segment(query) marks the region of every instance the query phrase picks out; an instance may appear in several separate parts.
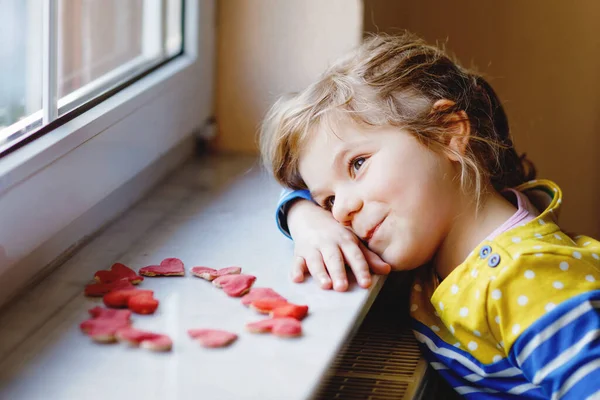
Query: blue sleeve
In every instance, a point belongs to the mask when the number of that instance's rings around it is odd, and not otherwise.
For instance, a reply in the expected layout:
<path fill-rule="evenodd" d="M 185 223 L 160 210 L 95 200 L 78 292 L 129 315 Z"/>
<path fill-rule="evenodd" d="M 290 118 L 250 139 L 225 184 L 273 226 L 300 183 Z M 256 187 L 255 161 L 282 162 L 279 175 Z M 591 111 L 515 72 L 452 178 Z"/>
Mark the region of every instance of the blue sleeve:
<path fill-rule="evenodd" d="M 553 399 L 569 399 L 580 400 L 600 397 L 600 290 L 595 290 L 578 296 L 562 303 L 531 326 L 514 343 L 509 356 L 513 363 L 521 368 L 525 376 L 535 385 L 539 386 Z"/>
<path fill-rule="evenodd" d="M 283 189 L 277 207 L 276 215 L 276 219 L 277 225 L 280 231 L 288 238 L 292 239 L 287 225 L 287 214 L 289 207 L 295 200 L 300 199 L 305 199 L 313 201 L 308 190 L 297 190 Z"/>

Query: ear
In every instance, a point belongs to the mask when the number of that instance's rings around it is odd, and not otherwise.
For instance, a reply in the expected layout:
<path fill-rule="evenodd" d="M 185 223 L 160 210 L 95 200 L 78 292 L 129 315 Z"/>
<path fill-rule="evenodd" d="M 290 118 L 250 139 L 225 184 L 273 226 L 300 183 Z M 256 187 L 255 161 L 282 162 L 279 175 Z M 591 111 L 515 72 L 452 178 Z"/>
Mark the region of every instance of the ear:
<path fill-rule="evenodd" d="M 451 130 L 451 137 L 448 143 L 448 147 L 456 153 L 464 155 L 470 136 L 470 124 L 468 116 L 464 110 L 456 111 L 446 116 Z M 437 112 L 442 112 L 450 108 L 455 105 L 455 102 L 447 99 L 440 99 L 433 104 L 432 111 Z M 458 157 L 453 152 L 449 152 L 448 156 L 451 161 L 459 161 Z"/>

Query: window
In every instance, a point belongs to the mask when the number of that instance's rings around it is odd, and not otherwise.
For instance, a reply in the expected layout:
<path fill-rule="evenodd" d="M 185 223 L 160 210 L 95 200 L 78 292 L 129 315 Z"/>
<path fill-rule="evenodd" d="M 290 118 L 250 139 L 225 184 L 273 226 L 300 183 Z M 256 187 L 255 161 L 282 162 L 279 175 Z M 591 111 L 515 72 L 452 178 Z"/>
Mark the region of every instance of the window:
<path fill-rule="evenodd" d="M 0 0 L 0 97 L 0 156 L 44 134 L 106 98 L 142 76 L 182 53 L 183 45 L 183 0 Z"/>

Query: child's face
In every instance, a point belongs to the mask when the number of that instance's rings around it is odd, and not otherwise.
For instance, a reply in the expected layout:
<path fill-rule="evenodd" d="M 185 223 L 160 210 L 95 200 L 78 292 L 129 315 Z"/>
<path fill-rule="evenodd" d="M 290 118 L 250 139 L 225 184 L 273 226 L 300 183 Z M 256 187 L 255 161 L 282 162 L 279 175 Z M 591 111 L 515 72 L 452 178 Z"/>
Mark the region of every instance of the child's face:
<path fill-rule="evenodd" d="M 433 152 L 417 141 L 415 137 L 406 131 L 391 127 L 368 128 L 348 122 L 338 124 L 333 135 L 331 131 L 321 130 L 313 133 L 301 155 L 299 167 L 300 173 L 316 201 L 326 208 L 330 207 L 334 218 L 346 226 L 365 242 L 371 250 L 378 254 L 396 270 L 412 269 L 424 264 L 431 259 L 449 231 L 458 209 L 453 207 L 459 197 L 460 185 L 455 179 L 456 169 L 447 157 Z"/>

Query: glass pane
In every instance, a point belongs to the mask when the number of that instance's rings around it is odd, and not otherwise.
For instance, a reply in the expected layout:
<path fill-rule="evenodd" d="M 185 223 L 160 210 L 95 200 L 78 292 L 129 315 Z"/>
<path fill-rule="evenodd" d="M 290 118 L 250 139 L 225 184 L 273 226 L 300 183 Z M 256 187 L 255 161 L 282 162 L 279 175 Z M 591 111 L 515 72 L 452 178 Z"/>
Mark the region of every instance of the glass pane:
<path fill-rule="evenodd" d="M 41 117 L 42 97 L 42 9 L 40 0 L 0 0 L 0 151 L 8 140 L 16 137 L 33 126 L 40 125 L 35 121 Z"/>
<path fill-rule="evenodd" d="M 124 71 L 145 56 L 142 42 L 144 13 L 148 3 L 153 1 L 135 0 L 59 0 L 58 19 L 58 61 L 58 98 L 62 98 L 119 68 L 125 66 Z M 153 28 L 160 30 L 159 20 Z M 158 56 L 157 52 L 152 56 Z"/>
<path fill-rule="evenodd" d="M 182 8 L 183 0 L 167 0 L 167 18 L 166 41 L 165 45 L 167 54 L 170 57 L 178 54 L 182 49 Z"/>
<path fill-rule="evenodd" d="M 182 45 L 182 24 L 183 0 L 57 0 L 56 22 L 58 39 L 57 48 L 57 92 L 59 117 L 83 104 L 116 87 L 127 82 L 167 59 L 180 53 Z M 22 139 L 34 133 L 41 125 L 42 110 L 43 24 L 43 0 L 0 0 L 0 155 L 16 142 L 14 138 Z"/>

